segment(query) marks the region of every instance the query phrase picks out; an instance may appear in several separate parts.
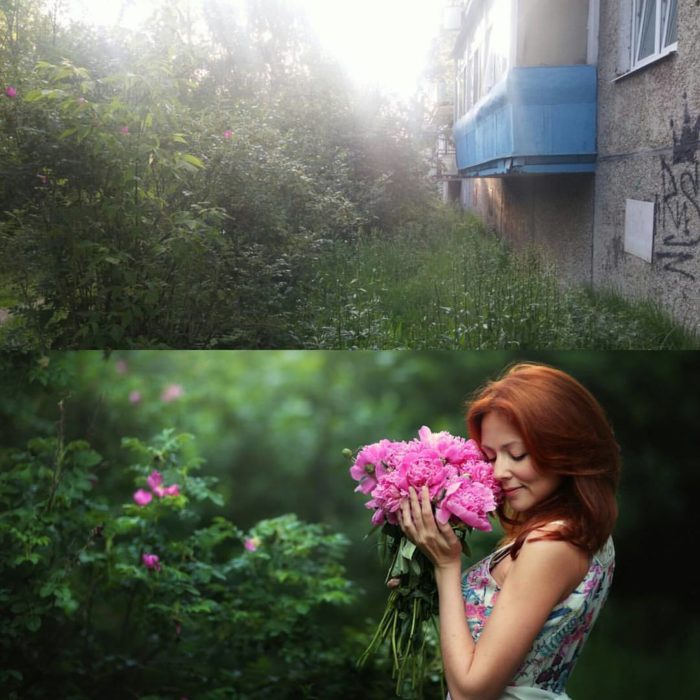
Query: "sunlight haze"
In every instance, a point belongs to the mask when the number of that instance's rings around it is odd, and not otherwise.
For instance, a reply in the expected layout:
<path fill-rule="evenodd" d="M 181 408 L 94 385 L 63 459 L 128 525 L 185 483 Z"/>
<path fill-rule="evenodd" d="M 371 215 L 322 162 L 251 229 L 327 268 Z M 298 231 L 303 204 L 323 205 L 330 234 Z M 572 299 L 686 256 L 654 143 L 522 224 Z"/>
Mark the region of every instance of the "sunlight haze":
<path fill-rule="evenodd" d="M 438 0 L 413 0 L 407 3 L 402 0 L 355 0 L 351 3 L 322 0 L 286 0 L 305 9 L 311 24 L 325 49 L 337 59 L 356 83 L 380 87 L 401 97 L 409 97 L 416 89 L 425 65 L 428 50 L 432 39 L 438 31 L 443 3 Z M 154 0 L 126 0 L 122 2 L 105 3 L 88 0 L 69 0 L 70 14 L 72 18 L 106 26 L 118 23 L 125 27 L 134 29 L 146 20 L 155 4 Z M 233 5 L 241 5 L 243 0 L 228 0 Z"/>

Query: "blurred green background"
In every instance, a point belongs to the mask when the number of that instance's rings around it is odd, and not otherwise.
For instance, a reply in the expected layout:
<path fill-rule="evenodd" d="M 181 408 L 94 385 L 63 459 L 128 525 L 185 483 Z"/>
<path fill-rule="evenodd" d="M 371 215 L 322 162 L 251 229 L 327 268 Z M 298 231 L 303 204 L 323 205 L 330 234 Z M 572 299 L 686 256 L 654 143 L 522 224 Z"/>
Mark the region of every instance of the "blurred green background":
<path fill-rule="evenodd" d="M 380 616 L 386 597 L 374 540 L 365 538 L 371 517 L 348 475 L 349 462 L 341 452 L 382 438 L 411 439 L 421 425 L 465 435 L 463 408 L 471 393 L 515 360 L 544 361 L 571 373 L 593 392 L 607 411 L 623 453 L 623 476 L 619 498 L 621 515 L 615 533 L 617 568 L 611 595 L 568 686 L 571 698 L 700 698 L 700 682 L 692 668 L 700 653 L 700 608 L 695 577 L 691 573 L 696 531 L 695 500 L 700 491 L 697 457 L 700 420 L 700 354 L 691 352 L 381 352 L 255 351 L 215 352 L 137 351 L 106 354 L 98 352 L 55 353 L 46 358 L 16 357 L 2 361 L 0 444 L 5 448 L 21 445 L 33 436 L 55 434 L 59 416 L 58 401 L 64 399 L 67 439 L 85 439 L 106 458 L 96 471 L 96 488 L 119 502 L 130 499 L 134 481 L 123 467 L 127 459 L 120 445 L 122 435 L 148 439 L 168 426 L 195 435 L 194 449 L 206 462 L 201 474 L 217 476 L 225 506 L 206 505 L 203 518 L 223 515 L 245 530 L 261 519 L 292 512 L 307 521 L 324 523 L 352 540 L 346 561 L 347 573 L 361 591 L 358 606 L 339 613 L 338 626 Z M 478 533 L 472 538 L 475 558 L 489 552 L 499 535 Z"/>

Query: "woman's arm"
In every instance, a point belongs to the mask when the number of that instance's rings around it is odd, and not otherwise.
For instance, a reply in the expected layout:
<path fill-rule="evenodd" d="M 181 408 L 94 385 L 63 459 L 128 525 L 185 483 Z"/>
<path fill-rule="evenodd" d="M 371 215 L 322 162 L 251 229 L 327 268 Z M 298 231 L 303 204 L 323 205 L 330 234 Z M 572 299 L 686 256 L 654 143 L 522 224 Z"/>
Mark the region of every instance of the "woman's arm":
<path fill-rule="evenodd" d="M 588 567 L 587 556 L 569 543 L 555 540 L 525 541 L 517 559 L 512 563 L 497 600 L 477 644 L 473 642 L 467 623 L 461 589 L 461 544 L 449 525 L 442 526 L 435 521 L 428 494 L 425 488 L 419 497 L 414 491 L 401 510 L 401 524 L 408 537 L 433 561 L 439 596 L 440 636 L 445 675 L 452 700 L 495 700 L 500 696 L 519 668 L 552 609 L 579 583 Z"/>

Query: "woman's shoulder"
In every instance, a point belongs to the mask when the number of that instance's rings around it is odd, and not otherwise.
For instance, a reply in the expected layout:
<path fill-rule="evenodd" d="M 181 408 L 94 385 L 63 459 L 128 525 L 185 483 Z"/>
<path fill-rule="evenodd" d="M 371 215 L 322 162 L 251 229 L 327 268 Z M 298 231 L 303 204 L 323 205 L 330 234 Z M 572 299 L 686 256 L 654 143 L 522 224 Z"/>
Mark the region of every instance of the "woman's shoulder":
<path fill-rule="evenodd" d="M 566 582 L 566 588 L 572 590 L 581 581 L 588 571 L 591 563 L 589 555 L 579 547 L 565 539 L 547 537 L 550 533 L 561 532 L 565 525 L 565 521 L 552 521 L 538 527 L 527 535 L 518 556 L 518 560 L 523 559 L 529 562 L 530 567 L 542 568 Z"/>
<path fill-rule="evenodd" d="M 537 538 L 550 533 L 559 532 L 563 532 L 568 524 L 565 520 L 559 519 L 540 524 L 529 533 L 526 538 L 526 541 L 530 539 L 537 539 Z"/>

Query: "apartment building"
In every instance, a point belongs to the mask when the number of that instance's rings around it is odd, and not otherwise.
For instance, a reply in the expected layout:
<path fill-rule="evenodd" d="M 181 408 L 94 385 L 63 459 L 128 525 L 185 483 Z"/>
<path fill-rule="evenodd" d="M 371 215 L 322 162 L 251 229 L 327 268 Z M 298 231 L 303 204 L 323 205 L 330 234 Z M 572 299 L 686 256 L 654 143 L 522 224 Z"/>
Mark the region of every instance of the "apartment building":
<path fill-rule="evenodd" d="M 565 279 L 619 290 L 626 296 L 659 300 L 672 314 L 700 328 L 700 264 L 696 255 L 700 241 L 700 180 L 698 176 L 698 135 L 700 125 L 700 4 L 693 0 L 468 0 L 450 2 L 453 91 L 452 142 L 455 163 L 443 167 L 444 197 L 458 199 L 516 246 L 532 242 L 548 253 Z M 459 7 L 459 29 L 454 31 L 454 8 Z"/>

